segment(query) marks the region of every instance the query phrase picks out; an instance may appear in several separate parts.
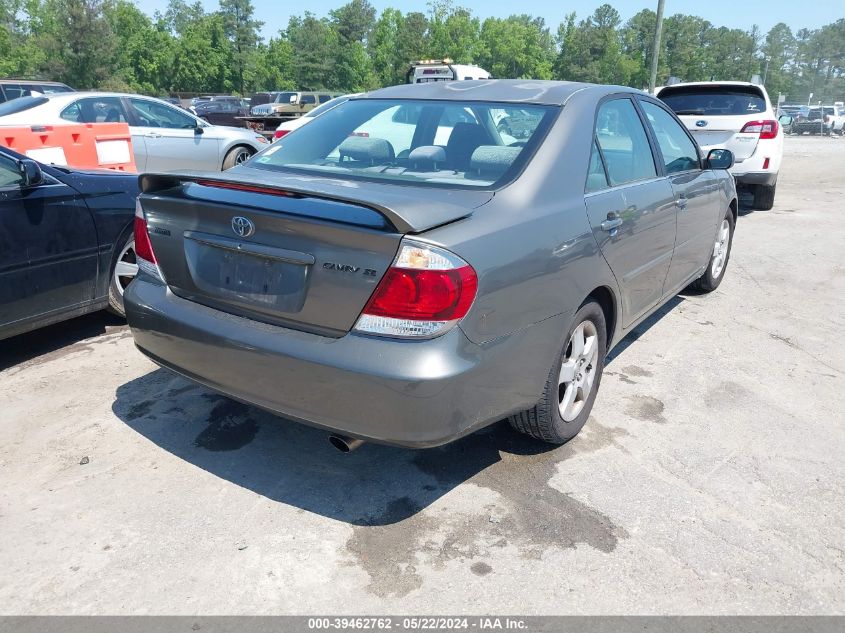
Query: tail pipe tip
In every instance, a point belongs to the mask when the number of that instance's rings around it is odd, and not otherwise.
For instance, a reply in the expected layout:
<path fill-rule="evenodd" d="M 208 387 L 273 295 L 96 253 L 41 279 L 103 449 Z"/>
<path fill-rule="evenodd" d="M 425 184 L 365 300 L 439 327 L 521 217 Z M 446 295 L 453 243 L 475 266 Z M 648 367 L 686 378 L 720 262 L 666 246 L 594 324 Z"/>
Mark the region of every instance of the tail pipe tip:
<path fill-rule="evenodd" d="M 348 453 L 355 450 L 364 444 L 364 440 L 335 434 L 329 435 L 329 441 L 336 449 L 342 453 Z"/>

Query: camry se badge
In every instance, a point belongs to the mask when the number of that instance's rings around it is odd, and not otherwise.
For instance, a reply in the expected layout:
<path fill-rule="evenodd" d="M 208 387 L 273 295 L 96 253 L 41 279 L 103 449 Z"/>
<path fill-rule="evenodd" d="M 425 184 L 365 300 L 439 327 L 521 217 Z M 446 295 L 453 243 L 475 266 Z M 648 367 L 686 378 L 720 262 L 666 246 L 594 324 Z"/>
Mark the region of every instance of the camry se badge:
<path fill-rule="evenodd" d="M 231 224 L 233 232 L 240 237 L 250 237 L 255 231 L 255 226 L 252 221 L 247 218 L 241 216 L 237 216 L 232 218 Z"/>

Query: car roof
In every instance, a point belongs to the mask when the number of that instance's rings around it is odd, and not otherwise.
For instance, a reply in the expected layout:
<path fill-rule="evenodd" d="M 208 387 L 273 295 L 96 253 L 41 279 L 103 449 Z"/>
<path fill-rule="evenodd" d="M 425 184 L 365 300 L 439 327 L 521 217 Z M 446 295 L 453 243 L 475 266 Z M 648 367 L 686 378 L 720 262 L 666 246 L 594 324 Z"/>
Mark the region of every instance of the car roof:
<path fill-rule="evenodd" d="M 446 81 L 400 85 L 379 89 L 358 97 L 366 99 L 374 98 L 473 101 L 482 101 L 512 103 L 528 103 L 546 105 L 563 105 L 575 92 L 588 91 L 593 92 L 597 96 L 622 92 L 641 93 L 641 91 L 628 87 L 560 81 L 494 79 L 484 80 Z"/>
<path fill-rule="evenodd" d="M 1 78 L 0 83 L 6 83 L 10 82 L 15 83 L 32 83 L 36 84 L 64 86 L 68 85 L 61 82 L 47 80 L 35 79 L 16 78 L 12 77 L 11 78 L 7 77 L 8 78 Z"/>

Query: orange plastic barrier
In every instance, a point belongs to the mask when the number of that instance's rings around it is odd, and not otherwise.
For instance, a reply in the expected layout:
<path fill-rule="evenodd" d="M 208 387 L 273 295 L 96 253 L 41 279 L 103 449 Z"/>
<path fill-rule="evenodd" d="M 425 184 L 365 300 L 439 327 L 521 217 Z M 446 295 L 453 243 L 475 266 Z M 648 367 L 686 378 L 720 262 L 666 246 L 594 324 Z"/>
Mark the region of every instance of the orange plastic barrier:
<path fill-rule="evenodd" d="M 95 123 L 91 124 L 79 124 L 15 127 L 0 127 L 0 144 L 40 162 L 84 169 L 105 169 L 129 172 L 137 172 L 129 126 L 125 123 Z"/>

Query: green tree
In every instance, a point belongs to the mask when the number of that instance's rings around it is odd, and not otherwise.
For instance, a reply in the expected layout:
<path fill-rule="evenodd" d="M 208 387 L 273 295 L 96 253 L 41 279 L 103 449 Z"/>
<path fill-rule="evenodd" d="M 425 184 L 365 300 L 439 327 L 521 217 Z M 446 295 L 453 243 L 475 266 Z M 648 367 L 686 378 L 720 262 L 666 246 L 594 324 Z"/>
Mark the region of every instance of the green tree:
<path fill-rule="evenodd" d="M 555 53 L 554 40 L 545 24 L 543 19 L 525 15 L 507 17 L 507 19 L 487 18 L 481 27 L 478 62 L 496 77 L 552 79 Z"/>
<path fill-rule="evenodd" d="M 89 89 L 98 87 L 104 81 L 113 77 L 112 62 L 117 52 L 117 41 L 109 23 L 104 14 L 106 3 L 102 0 L 47 0 L 43 9 L 42 33 L 36 39 L 46 55 L 42 68 L 51 78 L 55 78 L 79 89 Z"/>
<path fill-rule="evenodd" d="M 338 36 L 327 20 L 317 18 L 308 11 L 301 17 L 292 15 L 284 35 L 292 47 L 296 61 L 294 75 L 296 86 L 301 89 L 322 89 L 336 86 L 335 64 L 336 60 L 335 52 L 338 46 Z"/>
<path fill-rule="evenodd" d="M 223 17 L 218 13 L 211 13 L 186 26 L 182 36 L 178 39 L 174 59 L 173 84 L 175 90 L 200 93 L 204 92 L 219 93 L 231 92 L 234 86 L 232 80 L 232 51 L 230 42 L 226 34 Z"/>
<path fill-rule="evenodd" d="M 436 58 L 450 58 L 457 63 L 473 63 L 477 52 L 480 32 L 480 23 L 478 18 L 473 17 L 470 11 L 461 7 L 455 7 L 451 0 L 436 0 L 429 4 L 429 19 L 428 44 L 429 56 Z"/>
<path fill-rule="evenodd" d="M 115 63 L 115 75 L 100 86 L 152 94 L 170 91 L 176 43 L 163 19 L 154 25 L 150 18 L 127 0 L 118 0 L 106 10 L 106 16 L 117 40 Z"/>
<path fill-rule="evenodd" d="M 248 85 L 252 85 L 255 71 L 256 53 L 260 39 L 260 30 L 264 23 L 254 19 L 254 9 L 251 0 L 220 0 L 220 12 L 222 16 L 226 35 L 231 45 L 233 66 L 232 73 L 237 90 L 242 95 L 246 93 Z"/>
<path fill-rule="evenodd" d="M 376 10 L 368 0 L 354 0 L 330 12 L 332 25 L 337 33 L 341 43 L 345 44 L 353 42 L 365 43 L 376 22 Z"/>

